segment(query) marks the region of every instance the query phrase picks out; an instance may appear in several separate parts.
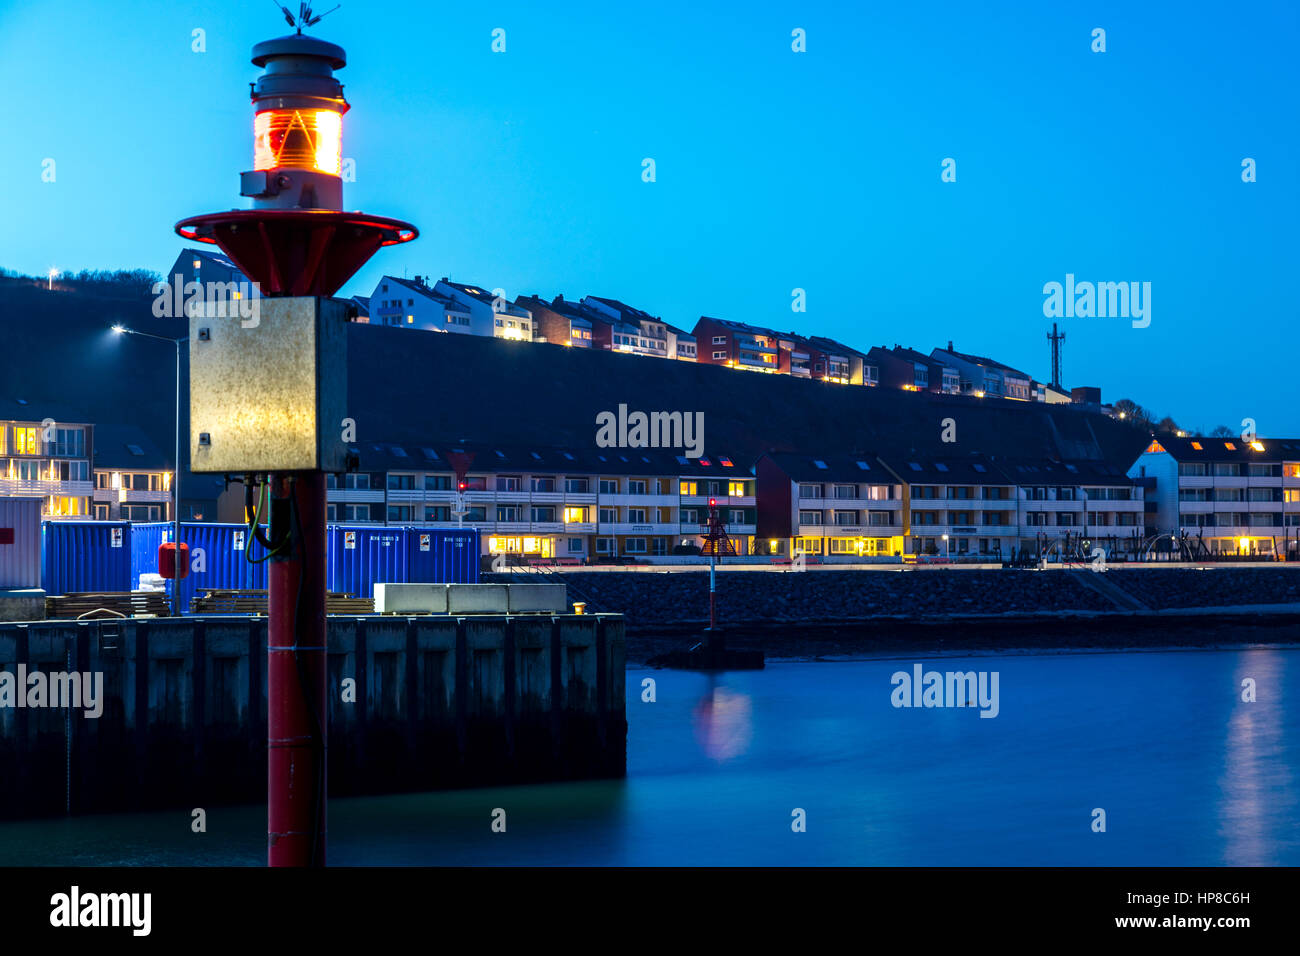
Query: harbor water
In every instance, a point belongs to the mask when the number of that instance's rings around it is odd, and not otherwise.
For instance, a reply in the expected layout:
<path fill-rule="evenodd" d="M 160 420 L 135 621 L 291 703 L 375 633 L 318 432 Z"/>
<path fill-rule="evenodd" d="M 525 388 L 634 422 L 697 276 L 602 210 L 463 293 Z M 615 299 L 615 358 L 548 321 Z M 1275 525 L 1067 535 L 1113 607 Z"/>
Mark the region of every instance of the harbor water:
<path fill-rule="evenodd" d="M 623 780 L 332 800 L 329 819 L 330 863 L 341 865 L 533 864 L 538 865 L 1300 865 L 1300 649 L 1261 648 L 1240 650 L 1035 654 L 771 664 L 764 671 L 710 675 L 629 667 L 627 678 L 628 768 Z M 265 858 L 265 807 L 206 807 L 206 832 L 193 832 L 191 810 L 0 823 L 0 865 L 263 865 Z M 997 673 L 997 714 L 985 706 L 900 707 L 895 673 L 912 674 L 915 663 L 925 671 Z"/>

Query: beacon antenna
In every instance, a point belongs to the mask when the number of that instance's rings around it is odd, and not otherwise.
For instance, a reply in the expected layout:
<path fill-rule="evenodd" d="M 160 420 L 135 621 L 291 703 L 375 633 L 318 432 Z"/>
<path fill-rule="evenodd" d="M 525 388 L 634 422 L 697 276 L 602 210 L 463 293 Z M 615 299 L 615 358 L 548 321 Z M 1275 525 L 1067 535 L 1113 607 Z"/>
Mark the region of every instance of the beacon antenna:
<path fill-rule="evenodd" d="M 289 26 L 296 27 L 297 33 L 301 34 L 304 27 L 311 27 L 320 22 L 324 17 L 340 8 L 341 3 L 321 14 L 313 14 L 310 2 L 300 2 L 298 14 L 296 20 L 292 12 L 285 6 L 281 4 L 276 0 L 272 0 L 275 6 L 280 10 Z"/>
<path fill-rule="evenodd" d="M 276 0 L 272 0 L 273 4 L 280 10 L 289 26 L 294 28 L 297 24 L 292 14 L 288 9 L 288 8 L 282 5 Z"/>

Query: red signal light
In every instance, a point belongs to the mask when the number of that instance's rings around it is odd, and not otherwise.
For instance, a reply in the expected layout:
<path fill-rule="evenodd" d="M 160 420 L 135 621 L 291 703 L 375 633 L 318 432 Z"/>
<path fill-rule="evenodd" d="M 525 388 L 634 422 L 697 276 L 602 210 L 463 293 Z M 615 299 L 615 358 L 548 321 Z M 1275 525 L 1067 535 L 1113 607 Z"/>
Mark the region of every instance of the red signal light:
<path fill-rule="evenodd" d="M 709 504 L 711 508 L 716 506 L 716 499 L 710 497 Z"/>
<path fill-rule="evenodd" d="M 467 487 L 467 482 L 462 481 L 458 483 L 459 490 L 464 491 Z"/>

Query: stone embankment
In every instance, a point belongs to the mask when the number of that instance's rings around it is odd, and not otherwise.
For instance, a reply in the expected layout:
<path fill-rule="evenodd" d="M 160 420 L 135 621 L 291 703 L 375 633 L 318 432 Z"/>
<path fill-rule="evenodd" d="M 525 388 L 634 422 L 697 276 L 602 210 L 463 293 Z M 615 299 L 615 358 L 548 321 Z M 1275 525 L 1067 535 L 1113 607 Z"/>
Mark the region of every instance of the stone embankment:
<path fill-rule="evenodd" d="M 1112 649 L 1300 643 L 1300 568 L 1143 568 L 1115 568 L 1099 575 L 1084 569 L 1038 571 L 966 569 L 757 571 L 727 570 L 718 574 L 718 619 L 735 647 L 761 648 L 771 657 L 857 656 L 919 652 L 994 652 L 1021 649 Z M 569 601 L 587 601 L 589 609 L 626 614 L 628 660 L 638 662 L 698 640 L 708 620 L 708 572 L 693 570 L 565 571 L 547 580 L 563 580 L 569 587 Z"/>

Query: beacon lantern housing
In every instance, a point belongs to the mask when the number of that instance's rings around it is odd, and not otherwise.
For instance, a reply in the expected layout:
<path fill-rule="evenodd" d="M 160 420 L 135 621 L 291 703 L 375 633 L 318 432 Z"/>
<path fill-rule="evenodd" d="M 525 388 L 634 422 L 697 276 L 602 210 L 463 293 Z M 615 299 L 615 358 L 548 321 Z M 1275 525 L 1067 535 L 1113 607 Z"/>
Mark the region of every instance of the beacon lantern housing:
<path fill-rule="evenodd" d="M 254 169 L 241 173 L 241 194 L 252 199 L 252 208 L 196 216 L 176 224 L 177 232 L 186 239 L 217 244 L 258 287 L 251 319 L 237 315 L 219 317 L 198 311 L 190 316 L 191 471 L 198 473 L 240 474 L 258 472 L 345 471 L 348 459 L 340 424 L 346 413 L 348 303 L 331 297 L 381 246 L 409 241 L 419 234 L 408 222 L 342 210 L 342 126 L 349 105 L 333 72 L 347 64 L 342 47 L 297 33 L 256 44 L 251 62 L 265 70 L 251 86 Z"/>
<path fill-rule="evenodd" d="M 241 175 L 241 195 L 252 197 L 257 208 L 342 210 L 342 117 L 349 107 L 333 71 L 346 65 L 345 51 L 337 45 L 299 34 L 265 41 L 254 46 L 252 62 L 266 70 L 251 88 L 254 111 L 254 169 Z"/>

